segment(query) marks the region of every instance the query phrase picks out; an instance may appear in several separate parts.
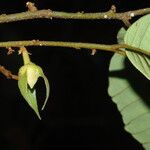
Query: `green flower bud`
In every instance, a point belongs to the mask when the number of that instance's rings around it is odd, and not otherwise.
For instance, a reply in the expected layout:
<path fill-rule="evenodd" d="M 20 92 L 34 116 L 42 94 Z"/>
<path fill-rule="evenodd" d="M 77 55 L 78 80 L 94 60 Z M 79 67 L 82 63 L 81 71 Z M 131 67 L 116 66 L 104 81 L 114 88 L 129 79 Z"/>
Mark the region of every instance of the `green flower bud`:
<path fill-rule="evenodd" d="M 31 62 L 27 64 L 26 64 L 19 69 L 19 73 L 17 74 L 19 74 L 18 85 L 21 93 L 24 98 L 30 106 L 35 112 L 39 118 L 40 119 L 41 119 L 38 108 L 36 96 L 36 91 L 34 87 L 34 86 L 36 83 L 39 77 L 42 77 L 44 80 L 46 87 L 46 98 L 44 103 L 42 109 L 43 110 L 45 106 L 48 99 L 50 90 L 49 85 L 48 79 L 46 77 L 43 72 L 42 68 Z"/>

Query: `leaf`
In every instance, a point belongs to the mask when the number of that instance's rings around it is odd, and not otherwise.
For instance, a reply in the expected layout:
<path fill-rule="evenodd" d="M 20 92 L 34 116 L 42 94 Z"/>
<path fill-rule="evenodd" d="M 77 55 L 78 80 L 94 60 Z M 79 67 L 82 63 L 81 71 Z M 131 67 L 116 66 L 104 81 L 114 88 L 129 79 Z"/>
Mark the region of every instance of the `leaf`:
<path fill-rule="evenodd" d="M 41 121 L 41 119 L 40 114 L 39 114 L 37 102 L 35 89 L 33 88 L 34 89 L 29 88 L 29 86 L 27 84 L 27 74 L 26 73 L 22 74 L 20 77 L 19 75 L 18 85 L 21 93 L 24 98 L 30 106 L 35 112 Z"/>
<path fill-rule="evenodd" d="M 149 14 L 142 17 L 134 23 L 128 29 L 124 39 L 126 45 L 127 44 L 131 46 L 135 46 L 133 47 L 139 48 L 148 52 L 150 52 L 150 14 Z M 150 80 L 150 56 L 145 56 L 147 55 L 140 54 L 133 52 L 127 50 L 126 52 L 127 56 L 131 62 L 144 76 Z"/>
<path fill-rule="evenodd" d="M 118 32 L 117 36 L 117 40 L 119 44 L 123 44 L 124 43 L 124 39 L 126 32 L 125 28 L 122 27 Z"/>
<path fill-rule="evenodd" d="M 118 109 L 122 116 L 123 121 L 125 125 L 125 130 L 132 134 L 132 136 L 142 144 L 145 149 L 146 150 L 150 150 L 150 100 L 149 96 L 150 86 L 146 79 L 137 72 L 129 63 L 124 56 L 118 55 L 120 54 L 116 54 L 112 57 L 109 70 L 110 71 L 109 80 L 109 86 L 108 90 L 109 94 L 112 98 L 113 102 L 116 103 Z"/>

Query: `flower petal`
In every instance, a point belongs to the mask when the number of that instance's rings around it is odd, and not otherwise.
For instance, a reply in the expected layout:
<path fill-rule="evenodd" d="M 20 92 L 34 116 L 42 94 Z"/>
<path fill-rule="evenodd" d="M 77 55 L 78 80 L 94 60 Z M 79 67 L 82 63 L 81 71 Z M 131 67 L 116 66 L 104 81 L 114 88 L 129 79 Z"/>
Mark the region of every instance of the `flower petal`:
<path fill-rule="evenodd" d="M 49 82 L 46 76 L 44 74 L 40 77 L 43 77 L 45 83 L 46 89 L 46 97 L 44 103 L 42 107 L 42 110 L 44 110 L 46 104 L 49 97 L 50 91 L 50 87 Z"/>
<path fill-rule="evenodd" d="M 35 112 L 40 120 L 41 120 L 41 119 L 38 108 L 36 96 L 36 92 L 35 89 L 32 89 L 28 86 L 27 81 L 27 74 L 25 73 L 23 74 L 20 76 L 19 75 L 18 85 L 21 93 L 24 98 L 30 106 Z"/>
<path fill-rule="evenodd" d="M 34 65 L 30 65 L 27 69 L 27 82 L 31 89 L 33 88 L 39 77 L 40 76 L 39 73 L 38 67 L 37 67 Z"/>

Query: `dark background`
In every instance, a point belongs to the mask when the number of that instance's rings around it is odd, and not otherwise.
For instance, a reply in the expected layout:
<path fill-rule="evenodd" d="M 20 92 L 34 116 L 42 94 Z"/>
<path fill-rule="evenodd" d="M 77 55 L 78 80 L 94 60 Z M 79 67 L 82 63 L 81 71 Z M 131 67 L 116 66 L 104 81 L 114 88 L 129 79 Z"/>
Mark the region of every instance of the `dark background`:
<path fill-rule="evenodd" d="M 106 52 L 98 52 L 92 57 L 89 50 L 78 50 L 67 48 L 45 47 L 29 47 L 28 49 L 32 54 L 32 61 L 41 66 L 43 69 L 50 82 L 51 88 L 51 92 L 49 100 L 44 111 L 40 113 L 43 121 L 39 121 L 35 114 L 22 97 L 19 92 L 16 81 L 12 80 L 8 80 L 0 73 L 0 150 L 26 150 L 63 149 L 89 149 L 93 150 L 97 149 L 104 150 L 110 149 L 121 150 L 142 150 L 141 145 L 129 134 L 124 131 L 121 117 L 115 105 L 111 100 L 107 93 L 108 83 L 108 68 L 110 59 L 113 54 Z M 123 24 L 122 22 L 113 20 L 85 20 L 64 20 L 56 19 L 48 20 L 44 19 L 40 20 L 34 20 L 10 23 L 8 24 L 0 24 L 0 40 L 3 41 L 36 39 L 43 40 L 74 41 L 111 44 L 116 43 L 116 35 L 119 29 Z M 36 6 L 40 9 L 48 9 L 60 11 L 73 12 L 83 11 L 86 12 L 96 12 L 109 10 L 112 4 L 116 5 L 118 11 L 126 11 L 131 9 L 135 9 L 149 7 L 150 5 L 148 1 L 136 0 L 135 2 L 130 0 L 73 0 L 44 0 L 40 1 L 35 0 Z M 0 65 L 3 65 L 14 73 L 17 74 L 19 68 L 22 64 L 21 56 L 18 56 L 17 52 L 7 57 L 7 52 L 4 48 L 0 48 Z M 20 0 L 19 1 L 1 0 L 0 3 L 0 13 L 3 14 L 15 13 L 27 10 L 25 6 L 26 1 Z M 43 83 L 40 79 L 37 87 L 39 92 L 38 98 L 39 106 L 42 102 L 40 98 L 44 96 L 44 88 L 40 88 Z"/>

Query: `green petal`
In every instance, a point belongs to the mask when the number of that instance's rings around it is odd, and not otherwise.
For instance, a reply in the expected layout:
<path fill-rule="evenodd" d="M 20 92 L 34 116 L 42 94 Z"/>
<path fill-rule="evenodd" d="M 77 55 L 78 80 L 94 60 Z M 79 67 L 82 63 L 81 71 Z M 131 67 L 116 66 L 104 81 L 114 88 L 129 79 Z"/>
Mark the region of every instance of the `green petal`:
<path fill-rule="evenodd" d="M 27 84 L 27 77 L 26 72 L 24 75 L 23 73 L 20 77 L 19 75 L 18 85 L 21 93 L 24 98 L 30 106 L 35 112 L 40 120 L 41 120 L 41 119 L 38 109 L 37 101 L 36 97 L 36 93 L 35 89 L 30 89 L 28 85 Z"/>
<path fill-rule="evenodd" d="M 43 105 L 41 110 L 44 110 L 46 104 L 50 94 L 50 87 L 49 82 L 47 78 L 44 74 L 42 70 L 40 73 L 40 75 L 44 80 L 46 88 L 46 97 Z"/>
<path fill-rule="evenodd" d="M 39 77 L 39 72 L 38 67 L 34 65 L 30 65 L 27 69 L 27 82 L 31 89 L 33 88 L 37 81 Z"/>

